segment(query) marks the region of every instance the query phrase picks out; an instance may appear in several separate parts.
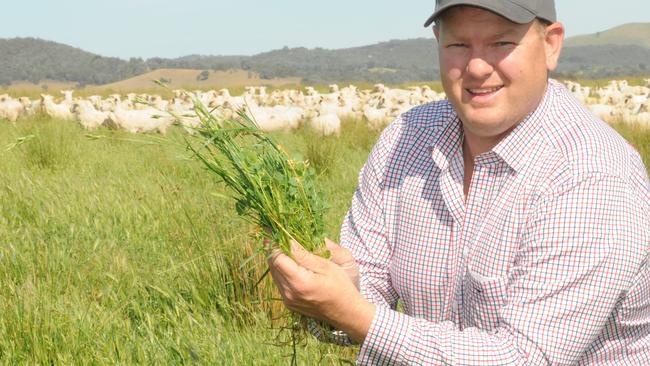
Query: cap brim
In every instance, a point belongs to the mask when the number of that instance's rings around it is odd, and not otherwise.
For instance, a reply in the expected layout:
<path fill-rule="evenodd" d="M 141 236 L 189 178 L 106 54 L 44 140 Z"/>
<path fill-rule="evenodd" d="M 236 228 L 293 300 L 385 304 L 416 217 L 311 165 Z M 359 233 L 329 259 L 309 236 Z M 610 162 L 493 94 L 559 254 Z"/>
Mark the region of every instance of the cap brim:
<path fill-rule="evenodd" d="M 424 24 L 425 29 L 426 28 L 430 26 L 435 20 L 437 18 L 437 14 L 435 12 L 434 14 L 430 16 Z"/>

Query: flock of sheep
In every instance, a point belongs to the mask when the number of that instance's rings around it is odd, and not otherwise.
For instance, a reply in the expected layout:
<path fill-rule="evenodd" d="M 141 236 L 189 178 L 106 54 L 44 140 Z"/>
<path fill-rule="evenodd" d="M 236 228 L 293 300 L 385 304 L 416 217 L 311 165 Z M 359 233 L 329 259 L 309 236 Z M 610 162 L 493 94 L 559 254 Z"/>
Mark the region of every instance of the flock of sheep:
<path fill-rule="evenodd" d="M 567 87 L 579 101 L 590 108 L 592 112 L 605 121 L 610 122 L 638 123 L 646 127 L 650 127 L 650 79 L 645 79 L 645 86 L 630 86 L 626 80 L 611 80 L 607 86 L 600 88 L 592 88 L 569 81 L 564 82 Z"/>
<path fill-rule="evenodd" d="M 360 90 L 352 85 L 341 88 L 333 83 L 328 93 L 320 93 L 310 86 L 305 91 L 289 90 L 276 90 L 268 94 L 265 87 L 248 87 L 241 96 L 232 96 L 228 89 L 187 92 L 180 90 L 174 91 L 174 97 L 168 100 L 157 95 L 137 94 L 132 93 L 125 96 L 115 94 L 108 97 L 92 96 L 85 98 L 74 98 L 71 90 L 62 90 L 63 97 L 56 100 L 52 95 L 41 95 L 40 100 L 31 100 L 25 96 L 15 99 L 6 94 L 0 96 L 0 118 L 15 122 L 21 117 L 41 113 L 63 120 L 76 121 L 88 130 L 103 126 L 136 133 L 157 131 L 164 134 L 170 125 L 177 124 L 189 129 L 199 124 L 192 98 L 196 97 L 214 113 L 227 118 L 244 106 L 264 131 L 291 130 L 304 123 L 326 135 L 340 135 L 341 119 L 360 119 L 368 123 L 370 128 L 379 129 L 400 114 L 417 105 L 446 98 L 444 93 L 439 93 L 426 86 L 416 86 L 405 89 L 388 88 L 382 84 L 376 84 L 372 90 Z M 613 80 L 604 88 L 590 88 L 571 81 L 564 81 L 567 88 L 597 115 L 608 122 L 621 121 L 650 126 L 650 79 L 646 79 L 646 86 L 631 86 L 624 80 Z"/>

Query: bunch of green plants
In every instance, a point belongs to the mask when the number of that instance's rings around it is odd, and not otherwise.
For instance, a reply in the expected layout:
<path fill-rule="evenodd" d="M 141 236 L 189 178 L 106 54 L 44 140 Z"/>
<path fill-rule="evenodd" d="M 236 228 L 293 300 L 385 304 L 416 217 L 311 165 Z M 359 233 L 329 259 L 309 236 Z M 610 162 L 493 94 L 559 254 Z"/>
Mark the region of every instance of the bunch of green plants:
<path fill-rule="evenodd" d="M 201 122 L 193 136 L 187 140 L 187 145 L 193 154 L 230 192 L 237 214 L 257 226 L 260 246 L 254 255 L 262 253 L 269 255 L 277 248 L 291 257 L 291 241 L 296 241 L 308 251 L 326 258 L 330 255 L 325 246 L 324 214 L 328 207 L 325 203 L 322 194 L 315 185 L 316 177 L 315 169 L 299 156 L 290 157 L 287 152 L 258 126 L 245 109 L 240 109 L 233 118 L 218 118 L 208 108 L 195 98 L 194 102 L 195 110 Z M 303 334 L 309 321 L 298 314 L 287 312 L 288 323 L 279 328 L 290 333 L 289 344 L 292 348 L 292 365 L 297 363 L 297 343 L 305 340 Z M 325 324 L 315 324 L 321 328 L 326 335 L 330 328 Z"/>
<path fill-rule="evenodd" d="M 267 253 L 277 245 L 285 254 L 291 255 L 290 245 L 291 240 L 295 240 L 310 252 L 327 257 L 328 253 L 324 244 L 325 233 L 323 216 L 327 208 L 321 192 L 315 186 L 315 171 L 306 160 L 302 160 L 299 156 L 290 157 L 284 149 L 258 127 L 254 120 L 241 108 L 233 118 L 217 118 L 200 101 L 195 101 L 195 109 L 201 121 L 200 126 L 195 129 L 196 134 L 187 140 L 189 148 L 195 157 L 228 188 L 235 203 L 234 207 L 238 215 L 260 228 L 259 233 L 271 247 L 259 247 Z"/>

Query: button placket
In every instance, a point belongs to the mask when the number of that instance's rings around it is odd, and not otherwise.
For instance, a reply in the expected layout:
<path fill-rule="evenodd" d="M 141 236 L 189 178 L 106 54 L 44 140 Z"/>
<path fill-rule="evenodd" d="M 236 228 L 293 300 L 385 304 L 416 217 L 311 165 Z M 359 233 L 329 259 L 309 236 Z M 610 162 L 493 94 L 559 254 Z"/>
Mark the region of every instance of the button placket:
<path fill-rule="evenodd" d="M 460 267 L 458 273 L 458 296 L 455 298 L 460 299 L 458 311 L 459 316 L 458 318 L 461 329 L 465 327 L 463 312 L 463 308 L 465 300 L 465 295 L 464 280 L 467 275 L 469 259 L 473 244 L 472 239 L 477 228 L 485 208 L 484 200 L 489 199 L 489 195 L 487 191 L 488 184 L 484 182 L 491 179 L 491 165 L 483 163 L 477 159 L 474 166 L 474 170 L 468 193 L 468 198 L 466 202 L 464 220 L 462 226 L 461 240 L 458 244 L 460 245 Z"/>

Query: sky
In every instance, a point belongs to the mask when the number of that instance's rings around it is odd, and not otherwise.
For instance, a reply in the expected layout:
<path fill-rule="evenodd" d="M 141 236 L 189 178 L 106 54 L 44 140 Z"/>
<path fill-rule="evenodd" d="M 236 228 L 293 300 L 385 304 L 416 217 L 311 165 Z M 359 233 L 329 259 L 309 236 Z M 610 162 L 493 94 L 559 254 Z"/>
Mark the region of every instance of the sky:
<path fill-rule="evenodd" d="M 434 0 L 329 0 L 323 1 L 291 0 L 62 0 L 7 1 L 0 16 L 0 38 L 33 37 L 62 43 L 97 54 L 125 59 L 132 57 L 148 58 L 153 57 L 173 58 L 192 54 L 211 55 L 250 55 L 284 47 L 300 47 L 333 49 L 361 46 L 390 40 L 424 37 L 433 38 L 432 31 L 423 27 L 423 23 L 433 11 Z M 565 24 L 567 36 L 594 33 L 630 22 L 650 22 L 650 1 L 646 0 L 556 0 L 558 19 Z"/>

